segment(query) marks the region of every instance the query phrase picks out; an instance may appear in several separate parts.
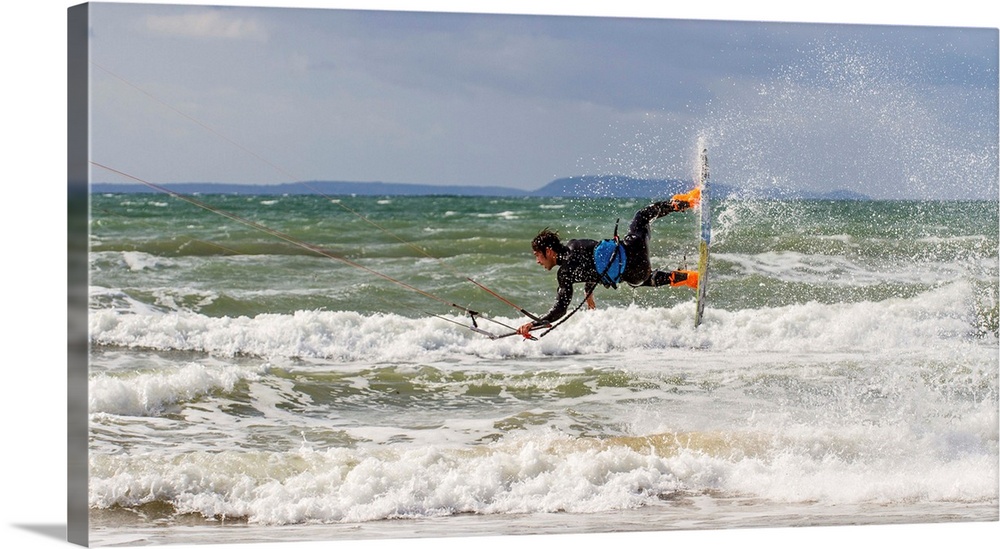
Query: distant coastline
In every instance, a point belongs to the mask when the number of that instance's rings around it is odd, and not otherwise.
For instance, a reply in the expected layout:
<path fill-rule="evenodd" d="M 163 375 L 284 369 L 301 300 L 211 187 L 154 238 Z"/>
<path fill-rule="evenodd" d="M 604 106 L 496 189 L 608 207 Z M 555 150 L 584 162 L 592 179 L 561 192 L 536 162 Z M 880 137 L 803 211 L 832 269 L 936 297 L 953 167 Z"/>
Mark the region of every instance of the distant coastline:
<path fill-rule="evenodd" d="M 686 191 L 692 186 L 692 181 L 676 179 L 641 179 L 624 176 L 609 175 L 605 176 L 580 176 L 557 179 L 534 191 L 506 187 L 463 185 L 455 186 L 375 182 L 313 181 L 265 185 L 218 183 L 179 183 L 167 185 L 170 190 L 182 194 L 301 195 L 322 194 L 334 196 L 434 196 L 534 197 L 625 198 L 659 198 Z M 824 193 L 813 193 L 775 189 L 757 198 L 792 199 L 869 200 L 868 196 L 851 191 L 841 190 Z M 153 193 L 160 192 L 142 184 L 95 183 L 91 187 L 91 193 Z M 734 187 L 713 182 L 713 195 L 722 199 L 734 193 Z"/>

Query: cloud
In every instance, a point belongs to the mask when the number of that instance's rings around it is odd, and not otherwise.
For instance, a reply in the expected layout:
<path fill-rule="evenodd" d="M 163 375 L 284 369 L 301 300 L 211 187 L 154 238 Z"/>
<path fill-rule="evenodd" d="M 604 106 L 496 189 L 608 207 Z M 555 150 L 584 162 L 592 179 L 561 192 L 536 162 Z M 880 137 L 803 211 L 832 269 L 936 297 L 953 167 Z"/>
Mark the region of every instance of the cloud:
<path fill-rule="evenodd" d="M 294 168 L 295 178 L 401 181 L 413 183 L 469 183 L 535 188 L 554 178 L 583 173 L 622 173 L 643 177 L 687 177 L 692 135 L 709 137 L 719 181 L 739 181 L 749 185 L 815 189 L 850 188 L 881 197 L 956 194 L 948 182 L 971 181 L 991 196 L 996 196 L 996 30 L 888 26 L 346 10 L 267 10 L 244 8 L 96 4 L 94 58 L 166 102 L 266 155 L 277 165 Z M 125 111 L 116 81 L 94 96 L 99 145 L 119 148 L 118 158 L 148 161 L 192 155 L 188 161 L 164 163 L 148 170 L 161 180 L 267 181 L 280 175 L 249 162 L 224 163 L 225 144 L 218 150 L 172 128 L 152 104 L 145 115 L 140 97 Z M 127 138 L 158 123 L 162 129 Z M 142 115 L 151 119 L 144 127 L 134 123 Z"/>
<path fill-rule="evenodd" d="M 238 16 L 218 10 L 200 10 L 174 15 L 148 15 L 145 20 L 147 29 L 154 33 L 184 37 L 211 38 L 235 40 L 244 40 L 265 41 L 268 37 L 266 30 L 257 20 Z"/>

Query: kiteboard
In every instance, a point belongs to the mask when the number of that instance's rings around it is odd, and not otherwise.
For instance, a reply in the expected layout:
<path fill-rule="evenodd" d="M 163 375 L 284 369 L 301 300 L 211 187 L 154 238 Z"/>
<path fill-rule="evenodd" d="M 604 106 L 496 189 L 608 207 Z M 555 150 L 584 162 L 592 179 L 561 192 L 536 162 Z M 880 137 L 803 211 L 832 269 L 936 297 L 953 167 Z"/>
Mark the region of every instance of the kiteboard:
<path fill-rule="evenodd" d="M 707 296 L 709 253 L 711 241 L 711 212 L 709 182 L 709 168 L 706 148 L 700 146 L 696 187 L 700 189 L 700 198 L 698 208 L 699 247 L 698 274 L 698 282 L 696 290 L 695 328 L 702 323 Z"/>

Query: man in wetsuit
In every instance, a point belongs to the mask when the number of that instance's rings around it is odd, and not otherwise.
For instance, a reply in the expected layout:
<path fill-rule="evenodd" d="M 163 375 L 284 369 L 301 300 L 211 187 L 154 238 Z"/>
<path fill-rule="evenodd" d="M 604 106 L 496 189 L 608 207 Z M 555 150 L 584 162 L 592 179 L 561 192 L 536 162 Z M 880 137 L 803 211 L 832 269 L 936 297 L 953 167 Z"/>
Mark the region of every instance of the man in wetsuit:
<path fill-rule="evenodd" d="M 609 286 L 613 285 L 604 276 L 607 271 L 607 265 L 598 266 L 594 255 L 599 242 L 588 239 L 575 239 L 563 244 L 555 232 L 545 229 L 532 240 L 532 247 L 537 263 L 547 270 L 559 265 L 557 274 L 558 290 L 555 304 L 545 315 L 518 328 L 517 333 L 528 338 L 532 329 L 549 325 L 565 315 L 571 302 L 574 283 L 585 283 L 586 301 L 589 309 L 595 308 L 592 292 L 599 283 Z M 697 271 L 680 270 L 667 272 L 652 270 L 649 260 L 650 221 L 671 213 L 683 211 L 695 206 L 700 198 L 700 189 L 695 189 L 687 193 L 674 196 L 671 200 L 654 203 L 639 210 L 632 219 L 627 233 L 621 241 L 624 246 L 623 268 L 619 280 L 634 286 L 686 286 L 697 289 L 698 277 Z"/>

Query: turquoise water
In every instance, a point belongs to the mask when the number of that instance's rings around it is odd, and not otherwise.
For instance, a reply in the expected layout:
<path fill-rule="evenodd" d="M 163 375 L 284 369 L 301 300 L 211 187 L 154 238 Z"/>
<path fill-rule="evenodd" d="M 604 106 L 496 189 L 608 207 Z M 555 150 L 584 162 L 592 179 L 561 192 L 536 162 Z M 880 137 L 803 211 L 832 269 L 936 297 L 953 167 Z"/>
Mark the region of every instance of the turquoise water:
<path fill-rule="evenodd" d="M 635 200 L 434 197 L 328 198 L 317 196 L 198 196 L 201 201 L 328 252 L 334 259 L 165 195 L 95 195 L 92 208 L 94 285 L 123 291 L 148 305 L 218 317 L 316 310 L 395 313 L 407 316 L 456 312 L 430 298 L 367 269 L 474 310 L 507 315 L 504 304 L 465 279 L 472 278 L 532 312 L 545 312 L 550 305 L 552 282 L 532 261 L 528 242 L 540 228 L 551 226 L 565 237 L 603 238 L 611 236 L 617 218 L 624 227 L 642 202 Z M 966 280 L 988 295 L 996 287 L 997 207 L 995 202 L 734 201 L 717 206 L 713 254 L 712 304 L 716 309 L 737 310 L 817 301 L 829 304 L 914 296 L 949 280 Z M 693 215 L 681 213 L 657 220 L 651 244 L 653 264 L 666 268 L 690 267 L 697 259 Z M 598 292 L 608 304 L 673 305 L 692 297 L 680 291 L 623 290 Z M 995 329 L 995 315 L 985 303 L 978 329 Z"/>
<path fill-rule="evenodd" d="M 135 540 L 191 541 L 230 541 L 212 525 L 250 526 L 260 540 L 281 525 L 291 540 L 398 535 L 401 529 L 431 535 L 537 532 L 558 523 L 559 531 L 997 519 L 998 207 L 996 202 L 721 201 L 715 205 L 709 306 L 702 327 L 693 328 L 694 293 L 687 289 L 597 289 L 597 310 L 583 311 L 538 342 L 512 337 L 492 340 L 470 329 L 462 308 L 484 313 L 479 326 L 498 335 L 525 320 L 515 309 L 467 280 L 473 279 L 529 311 L 544 313 L 554 300 L 555 276 L 535 265 L 528 242 L 548 225 L 566 237 L 605 238 L 645 203 L 639 200 L 438 197 L 198 196 L 205 204 L 268 228 L 264 232 L 160 193 L 92 195 L 90 274 L 90 419 L 92 542 L 99 545 Z M 651 248 L 653 265 L 673 269 L 697 261 L 694 213 L 679 213 L 655 221 Z"/>

